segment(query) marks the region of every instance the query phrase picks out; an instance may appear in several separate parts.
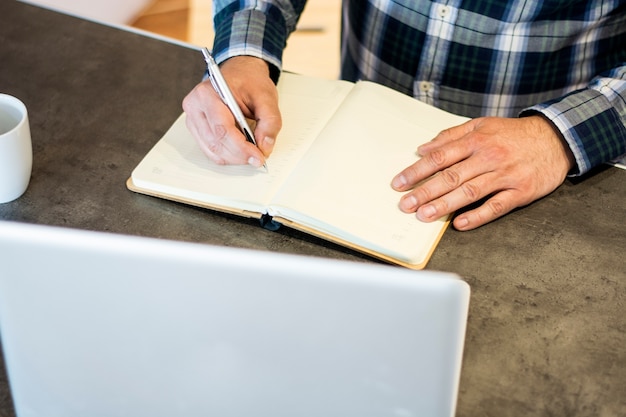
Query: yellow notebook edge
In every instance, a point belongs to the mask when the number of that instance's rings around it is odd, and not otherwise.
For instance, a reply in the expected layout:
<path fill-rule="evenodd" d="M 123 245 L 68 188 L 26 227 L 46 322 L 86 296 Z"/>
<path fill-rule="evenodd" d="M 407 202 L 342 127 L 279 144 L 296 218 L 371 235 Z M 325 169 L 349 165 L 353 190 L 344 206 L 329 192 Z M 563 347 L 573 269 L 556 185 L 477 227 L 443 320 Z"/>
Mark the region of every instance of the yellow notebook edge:
<path fill-rule="evenodd" d="M 429 251 L 422 262 L 415 264 L 409 263 L 356 244 L 346 240 L 337 237 L 281 217 L 273 217 L 273 220 L 283 225 L 293 229 L 301 231 L 310 235 L 315 236 L 348 248 L 388 263 L 393 264 L 415 270 L 420 270 L 425 268 L 451 221 L 452 215 L 448 215 L 436 238 L 430 247 Z"/>
<path fill-rule="evenodd" d="M 282 217 L 273 217 L 272 220 L 282 225 L 342 246 L 356 251 L 388 263 L 398 265 L 409 269 L 418 270 L 424 269 L 439 243 L 451 220 L 452 215 L 449 215 L 440 230 L 436 238 L 431 245 L 429 251 L 422 262 L 415 264 L 403 261 L 329 234 L 298 223 Z M 262 219 L 263 213 L 234 209 L 229 207 L 205 203 L 165 193 L 161 193 L 151 190 L 144 189 L 135 185 L 130 176 L 125 184 L 130 191 L 149 196 L 172 201 L 198 207 L 210 209 L 216 211 L 248 218 Z"/>
<path fill-rule="evenodd" d="M 178 196 L 172 195 L 165 193 L 161 193 L 136 186 L 131 177 L 130 176 L 126 182 L 127 188 L 131 191 L 141 194 L 162 199 L 169 200 L 188 205 L 204 208 L 248 218 L 261 219 L 263 215 L 263 213 L 244 210 L 234 209 L 230 207 L 200 202 L 196 200 L 188 199 Z"/>

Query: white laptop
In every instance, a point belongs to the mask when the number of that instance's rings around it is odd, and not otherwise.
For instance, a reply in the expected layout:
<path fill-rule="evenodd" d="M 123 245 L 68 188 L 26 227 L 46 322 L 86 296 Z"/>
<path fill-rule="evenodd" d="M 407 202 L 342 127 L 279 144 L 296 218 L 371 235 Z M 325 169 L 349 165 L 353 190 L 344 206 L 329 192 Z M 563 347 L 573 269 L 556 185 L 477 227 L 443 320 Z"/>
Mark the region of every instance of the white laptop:
<path fill-rule="evenodd" d="M 469 286 L 455 275 L 428 271 L 413 271 L 390 266 L 298 256 L 0 221 L 0 334 L 17 416 L 108 417 L 206 416 L 225 417 L 367 417 L 454 416 L 469 302 Z"/>

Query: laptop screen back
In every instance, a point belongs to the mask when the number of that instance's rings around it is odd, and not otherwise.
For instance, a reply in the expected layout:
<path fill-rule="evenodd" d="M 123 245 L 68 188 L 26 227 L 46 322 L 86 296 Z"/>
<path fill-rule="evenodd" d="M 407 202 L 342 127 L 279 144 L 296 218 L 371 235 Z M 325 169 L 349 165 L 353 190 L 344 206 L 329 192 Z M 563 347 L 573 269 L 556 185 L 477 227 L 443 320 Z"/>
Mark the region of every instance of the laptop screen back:
<path fill-rule="evenodd" d="M 469 298 L 469 286 L 454 275 L 427 271 L 412 271 L 396 267 L 281 254 L 5 222 L 0 222 L 0 332 L 17 416 L 151 416 L 261 416 L 276 417 L 453 416 L 456 402 Z"/>

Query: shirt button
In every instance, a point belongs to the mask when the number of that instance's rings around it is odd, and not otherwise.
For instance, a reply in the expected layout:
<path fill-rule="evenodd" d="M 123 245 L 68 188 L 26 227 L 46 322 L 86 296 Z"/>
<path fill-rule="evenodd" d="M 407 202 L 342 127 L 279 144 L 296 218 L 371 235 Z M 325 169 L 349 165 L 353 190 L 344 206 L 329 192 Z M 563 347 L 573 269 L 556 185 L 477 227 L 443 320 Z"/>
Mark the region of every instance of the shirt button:
<path fill-rule="evenodd" d="M 419 88 L 421 92 L 426 93 L 430 92 L 432 90 L 433 86 L 434 85 L 430 82 L 426 81 L 423 81 L 419 83 Z"/>
<path fill-rule="evenodd" d="M 448 6 L 442 5 L 438 7 L 438 15 L 443 19 L 447 17 L 450 12 L 450 8 Z"/>

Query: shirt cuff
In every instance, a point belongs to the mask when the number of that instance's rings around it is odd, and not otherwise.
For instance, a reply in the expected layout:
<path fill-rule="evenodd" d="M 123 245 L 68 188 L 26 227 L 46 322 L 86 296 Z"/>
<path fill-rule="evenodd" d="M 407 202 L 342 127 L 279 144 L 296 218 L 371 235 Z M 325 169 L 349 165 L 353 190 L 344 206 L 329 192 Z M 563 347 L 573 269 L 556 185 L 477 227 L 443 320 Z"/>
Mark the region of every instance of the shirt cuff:
<path fill-rule="evenodd" d="M 541 113 L 559 129 L 570 148 L 576 160 L 576 167 L 567 175 L 576 176 L 584 174 L 594 167 L 618 157 L 626 152 L 626 127 L 620 115 L 606 96 L 593 89 L 581 89 L 567 95 L 526 109 L 521 112 L 520 117 L 536 112 Z"/>
<path fill-rule="evenodd" d="M 286 45 L 287 31 L 285 23 L 281 14 L 276 12 L 268 14 L 258 10 L 230 11 L 227 7 L 215 17 L 216 26 L 215 30 L 216 34 L 213 47 L 213 56 L 218 64 L 232 57 L 245 55 L 260 58 L 267 62 L 270 67 L 270 76 L 276 84 L 282 67 L 282 54 Z"/>

